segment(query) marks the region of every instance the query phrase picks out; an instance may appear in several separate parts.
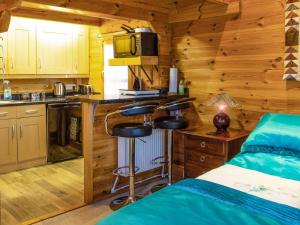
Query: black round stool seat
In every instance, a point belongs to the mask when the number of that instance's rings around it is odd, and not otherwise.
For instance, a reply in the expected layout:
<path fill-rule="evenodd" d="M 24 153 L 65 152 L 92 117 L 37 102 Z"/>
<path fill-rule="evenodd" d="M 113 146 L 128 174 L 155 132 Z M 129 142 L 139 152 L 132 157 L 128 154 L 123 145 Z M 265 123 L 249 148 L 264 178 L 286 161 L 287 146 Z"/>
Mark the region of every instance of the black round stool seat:
<path fill-rule="evenodd" d="M 160 117 L 154 120 L 154 124 L 156 128 L 165 129 L 183 129 L 187 127 L 188 126 L 188 122 L 185 118 L 181 117 L 178 118 L 174 116 L 167 116 L 163 117 Z"/>
<path fill-rule="evenodd" d="M 112 129 L 113 135 L 116 136 L 130 138 L 142 137 L 149 136 L 152 134 L 152 127 L 149 125 L 145 125 L 142 123 L 123 123 L 115 125 Z"/>

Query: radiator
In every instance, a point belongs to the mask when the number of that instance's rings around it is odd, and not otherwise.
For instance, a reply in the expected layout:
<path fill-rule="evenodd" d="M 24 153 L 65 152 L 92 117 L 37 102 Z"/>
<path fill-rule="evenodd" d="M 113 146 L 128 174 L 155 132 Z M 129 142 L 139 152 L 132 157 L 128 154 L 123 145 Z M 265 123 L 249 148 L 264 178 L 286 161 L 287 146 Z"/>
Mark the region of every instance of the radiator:
<path fill-rule="evenodd" d="M 158 157 L 164 156 L 164 140 L 165 142 L 164 134 L 164 130 L 158 129 L 153 129 L 151 136 L 141 138 L 141 140 L 136 137 L 135 144 L 136 148 L 135 155 L 135 165 L 140 169 L 136 172 L 138 173 L 150 170 L 156 168 L 161 167 L 161 164 L 155 164 L 151 161 Z M 126 138 L 118 137 L 118 167 L 123 167 L 129 165 L 129 146 Z"/>

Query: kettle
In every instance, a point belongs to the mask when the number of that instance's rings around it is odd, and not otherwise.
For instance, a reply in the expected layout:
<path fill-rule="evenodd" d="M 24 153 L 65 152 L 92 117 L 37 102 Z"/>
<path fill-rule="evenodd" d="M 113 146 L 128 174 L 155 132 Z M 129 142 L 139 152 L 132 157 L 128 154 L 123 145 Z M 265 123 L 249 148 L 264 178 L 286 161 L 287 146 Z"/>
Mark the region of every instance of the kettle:
<path fill-rule="evenodd" d="M 57 97 L 64 97 L 65 95 L 65 85 L 61 82 L 56 82 L 54 85 L 54 96 Z"/>

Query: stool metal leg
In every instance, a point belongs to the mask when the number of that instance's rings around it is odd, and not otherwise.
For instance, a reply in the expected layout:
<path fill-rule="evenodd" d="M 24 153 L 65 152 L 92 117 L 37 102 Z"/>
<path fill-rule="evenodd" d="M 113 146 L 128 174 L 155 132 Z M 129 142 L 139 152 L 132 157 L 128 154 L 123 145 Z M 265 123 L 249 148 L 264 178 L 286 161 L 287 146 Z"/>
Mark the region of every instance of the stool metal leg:
<path fill-rule="evenodd" d="M 168 131 L 168 185 L 170 186 L 172 183 L 172 168 L 173 152 L 173 131 L 174 130 L 170 129 Z"/>
<path fill-rule="evenodd" d="M 110 203 L 110 207 L 112 210 L 116 210 L 120 208 L 136 201 L 140 196 L 135 196 L 135 138 L 128 138 L 129 150 L 129 196 L 125 196 L 115 199 Z"/>
<path fill-rule="evenodd" d="M 135 201 L 135 138 L 129 138 L 129 196 L 128 201 L 131 203 Z"/>
<path fill-rule="evenodd" d="M 173 134 L 174 130 L 173 129 L 169 129 L 167 130 L 168 140 L 168 150 L 167 148 L 168 154 L 168 181 L 163 183 L 163 184 L 156 185 L 151 188 L 151 192 L 153 193 L 167 186 L 170 186 L 172 183 L 172 171 L 173 153 Z"/>

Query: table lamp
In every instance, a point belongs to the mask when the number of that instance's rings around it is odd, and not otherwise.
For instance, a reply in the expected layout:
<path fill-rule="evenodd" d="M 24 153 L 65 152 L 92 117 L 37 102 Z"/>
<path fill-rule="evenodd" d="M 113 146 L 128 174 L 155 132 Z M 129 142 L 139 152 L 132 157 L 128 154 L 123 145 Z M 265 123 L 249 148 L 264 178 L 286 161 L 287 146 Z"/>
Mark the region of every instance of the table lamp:
<path fill-rule="evenodd" d="M 232 97 L 225 93 L 221 93 L 213 97 L 203 104 L 203 105 L 208 106 L 212 106 L 216 107 L 219 111 L 214 117 L 213 121 L 214 125 L 217 129 L 217 132 L 220 133 L 227 132 L 227 128 L 229 127 L 230 123 L 230 117 L 224 112 L 227 107 L 233 108 L 237 108 L 241 105 Z"/>

